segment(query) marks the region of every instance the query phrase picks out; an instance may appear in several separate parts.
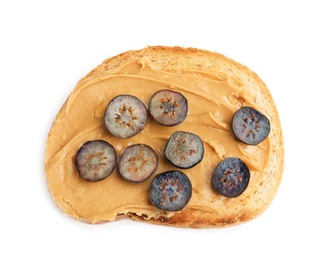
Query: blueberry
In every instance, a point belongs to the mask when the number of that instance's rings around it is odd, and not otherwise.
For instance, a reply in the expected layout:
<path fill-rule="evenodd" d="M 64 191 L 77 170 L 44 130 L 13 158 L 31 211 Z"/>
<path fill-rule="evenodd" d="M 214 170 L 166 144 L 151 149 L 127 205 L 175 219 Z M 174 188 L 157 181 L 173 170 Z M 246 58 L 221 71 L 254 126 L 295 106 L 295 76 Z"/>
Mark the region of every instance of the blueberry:
<path fill-rule="evenodd" d="M 118 167 L 119 171 L 123 178 L 129 181 L 134 182 L 142 182 L 148 179 L 155 171 L 158 165 L 158 157 L 154 150 L 150 146 L 142 144 L 136 144 L 127 147 L 122 153 L 118 163 Z"/>
<path fill-rule="evenodd" d="M 203 143 L 198 135 L 188 132 L 181 131 L 177 131 L 171 135 L 166 146 L 165 152 L 165 156 L 170 162 L 172 164 L 177 167 L 185 169 L 190 168 L 198 164 L 202 159 L 204 155 L 204 148 Z"/>
<path fill-rule="evenodd" d="M 250 179 L 250 172 L 248 168 L 242 160 L 238 158 L 233 157 L 229 157 L 221 161 L 216 167 L 213 174 L 212 180 L 214 189 L 219 193 L 224 196 L 231 198 L 237 197 L 243 193 L 247 187 Z"/>
<path fill-rule="evenodd" d="M 106 108 L 105 113 L 105 124 L 108 130 L 115 136 L 119 138 L 129 138 L 137 134 L 144 129 L 147 122 L 147 110 L 144 104 L 139 99 L 134 96 L 128 95 L 119 95 L 109 102 Z"/>
<path fill-rule="evenodd" d="M 188 203 L 192 195 L 192 186 L 190 180 L 183 172 L 175 170 L 161 173 L 155 176 L 150 186 L 149 195 L 151 203 L 157 208 L 162 210 L 169 211 L 179 211 L 183 209 Z"/>
<path fill-rule="evenodd" d="M 234 134 L 238 139 L 247 144 L 252 145 L 256 145 L 263 141 L 270 133 L 270 121 L 265 115 L 258 111 L 250 107 L 243 107 L 234 113 L 232 121 L 232 129 Z"/>
<path fill-rule="evenodd" d="M 117 162 L 117 157 L 116 152 L 113 146 L 107 142 L 103 140 L 93 140 L 85 143 L 80 147 L 76 155 L 75 160 L 76 167 L 80 177 L 88 181 L 93 182 L 100 181 L 108 177 L 115 170 Z"/>
<path fill-rule="evenodd" d="M 151 98 L 149 105 L 149 110 L 152 117 L 160 124 L 166 126 L 172 126 L 177 125 L 184 121 L 187 115 L 188 109 L 188 104 L 187 100 L 181 93 L 169 90 L 162 90 L 155 93 Z"/>

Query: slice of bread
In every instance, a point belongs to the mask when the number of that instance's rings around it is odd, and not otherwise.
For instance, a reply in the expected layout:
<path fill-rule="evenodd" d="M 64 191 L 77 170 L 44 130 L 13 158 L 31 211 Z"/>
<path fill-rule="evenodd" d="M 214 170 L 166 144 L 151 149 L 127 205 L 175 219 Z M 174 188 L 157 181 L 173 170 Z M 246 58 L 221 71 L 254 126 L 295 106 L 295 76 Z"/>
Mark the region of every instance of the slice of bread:
<path fill-rule="evenodd" d="M 55 201 L 65 213 L 79 220 L 90 223 L 100 223 L 112 221 L 127 217 L 132 219 L 150 223 L 180 227 L 227 227 L 251 220 L 263 213 L 275 197 L 282 177 L 284 162 L 284 151 L 283 136 L 277 109 L 270 93 L 264 82 L 256 74 L 246 67 L 218 53 L 192 48 L 155 46 L 126 52 L 106 60 L 80 80 L 58 113 L 47 138 L 45 157 L 45 170 L 48 187 Z M 167 127 L 158 125 L 150 116 L 146 127 L 136 136 L 126 139 L 118 139 L 111 135 L 104 126 L 104 111 L 109 101 L 119 94 L 130 94 L 138 97 L 147 106 L 152 95 L 160 89 L 170 89 L 181 92 L 188 100 L 189 111 L 186 120 L 177 126 Z M 156 172 L 147 180 L 141 183 L 131 183 L 122 178 L 117 170 L 106 179 L 98 182 L 88 182 L 79 177 L 75 164 L 75 154 L 80 147 L 87 140 L 104 139 L 115 147 L 118 157 L 127 146 L 137 143 L 149 144 L 159 155 L 159 165 Z M 173 132 L 182 130 L 192 132 L 200 136 L 204 143 L 205 153 L 203 160 L 193 168 L 182 170 L 192 182 L 192 197 L 184 209 L 176 212 L 167 212 L 156 208 L 149 200 L 149 189 L 153 176 L 161 172 L 175 169 L 164 157 L 164 148 L 168 138 Z M 228 157 L 240 157 L 250 169 L 251 176 L 248 188 L 237 198 L 227 198 L 217 193 L 212 184 L 213 170 L 220 161 Z M 272 124 L 269 136 L 260 144 L 253 146 L 242 143 L 233 134 L 231 128 L 232 115 L 242 106 L 250 106 L 266 115 Z"/>

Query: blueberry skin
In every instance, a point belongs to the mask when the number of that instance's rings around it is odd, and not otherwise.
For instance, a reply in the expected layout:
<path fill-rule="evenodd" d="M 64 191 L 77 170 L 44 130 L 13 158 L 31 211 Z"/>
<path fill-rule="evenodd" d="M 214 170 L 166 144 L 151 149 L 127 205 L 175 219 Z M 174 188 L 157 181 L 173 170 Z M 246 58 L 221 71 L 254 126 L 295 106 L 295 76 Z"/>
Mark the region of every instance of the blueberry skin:
<path fill-rule="evenodd" d="M 175 170 L 161 173 L 155 176 L 151 183 L 149 193 L 149 197 L 152 204 L 157 208 L 166 211 L 179 211 L 183 209 L 187 205 L 191 198 L 192 194 L 192 185 L 190 179 L 184 173 L 180 171 Z"/>
<path fill-rule="evenodd" d="M 78 172 L 81 178 L 90 182 L 95 182 L 103 180 L 111 175 L 114 170 L 115 170 L 117 162 L 117 155 L 115 150 L 113 146 L 107 142 L 103 140 L 91 140 L 83 144 L 79 149 L 75 157 L 75 164 Z"/>
<path fill-rule="evenodd" d="M 150 100 L 148 108 L 151 115 L 155 120 L 158 123 L 164 126 L 174 126 L 179 124 L 184 121 L 187 116 L 188 110 L 188 102 L 186 98 L 181 93 L 170 90 L 161 90 L 152 95 Z"/>
<path fill-rule="evenodd" d="M 240 196 L 244 192 L 248 185 L 250 178 L 250 172 L 248 168 L 240 158 L 230 157 L 221 161 L 216 167 L 213 173 L 212 181 L 214 189 L 219 193 L 224 196 L 230 198 L 234 198 Z"/>
<path fill-rule="evenodd" d="M 193 167 L 200 163 L 204 156 L 204 146 L 202 141 L 198 135 L 189 132 L 181 131 L 177 131 L 171 135 L 166 146 L 165 152 L 165 156 L 170 163 L 175 166 L 179 168 L 186 169 Z"/>
<path fill-rule="evenodd" d="M 104 122 L 107 129 L 110 133 L 116 137 L 121 138 L 128 138 L 132 137 L 136 135 L 143 130 L 146 125 L 147 121 L 147 110 L 145 104 L 140 100 L 136 97 L 131 95 L 118 95 L 111 100 L 108 104 L 105 111 L 104 118 Z"/>
<path fill-rule="evenodd" d="M 266 139 L 270 132 L 270 121 L 265 115 L 258 111 L 250 107 L 245 106 L 241 108 L 237 111 L 235 113 L 232 120 L 232 129 L 235 136 L 241 141 L 249 145 L 256 145 Z"/>
<path fill-rule="evenodd" d="M 122 153 L 118 162 L 118 168 L 119 172 L 125 180 L 136 183 L 142 182 L 146 180 L 154 173 L 157 168 L 158 164 L 158 157 L 154 150 L 150 146 L 143 144 L 135 144 L 127 147 Z"/>

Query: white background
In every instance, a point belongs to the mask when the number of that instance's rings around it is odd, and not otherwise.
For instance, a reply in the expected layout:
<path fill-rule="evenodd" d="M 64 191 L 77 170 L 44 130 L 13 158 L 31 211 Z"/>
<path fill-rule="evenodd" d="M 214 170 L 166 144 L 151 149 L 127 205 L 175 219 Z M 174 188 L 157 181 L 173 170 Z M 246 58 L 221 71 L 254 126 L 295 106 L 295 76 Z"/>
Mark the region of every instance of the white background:
<path fill-rule="evenodd" d="M 215 259 L 315 259 L 324 259 L 323 244 L 324 223 L 323 206 L 324 169 L 323 164 L 323 79 L 324 43 L 323 38 L 324 18 L 322 1 L 175 1 L 94 1 L 0 1 L 0 8 L 0 126 L 0 210 L 0 259 L 116 259 L 183 259 L 187 257 L 202 259 L 208 257 Z M 231 228 L 221 229 L 183 229 L 159 226 L 125 220 L 99 225 L 92 225 L 81 223 L 65 215 L 55 204 L 47 189 L 43 167 L 44 150 L 46 138 L 56 114 L 80 78 L 107 58 L 128 50 L 142 48 L 148 45 L 174 45 L 200 48 L 219 52 L 247 66 L 254 71 L 266 82 L 278 107 L 285 139 L 285 169 L 281 185 L 274 201 L 264 214 L 249 223 Z"/>

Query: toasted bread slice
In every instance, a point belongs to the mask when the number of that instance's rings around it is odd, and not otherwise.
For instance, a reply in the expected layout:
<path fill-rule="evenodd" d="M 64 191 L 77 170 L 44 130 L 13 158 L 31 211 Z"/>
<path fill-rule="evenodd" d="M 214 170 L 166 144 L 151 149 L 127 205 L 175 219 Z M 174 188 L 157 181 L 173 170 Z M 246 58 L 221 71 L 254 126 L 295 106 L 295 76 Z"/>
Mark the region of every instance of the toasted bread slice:
<path fill-rule="evenodd" d="M 64 212 L 76 219 L 90 223 L 100 223 L 113 221 L 123 218 L 129 218 L 150 223 L 180 227 L 200 228 L 205 227 L 227 227 L 251 220 L 263 213 L 275 197 L 282 177 L 284 164 L 284 148 L 282 131 L 277 109 L 270 93 L 264 82 L 256 74 L 246 67 L 218 53 L 192 48 L 155 46 L 133 51 L 129 51 L 108 59 L 80 80 L 58 113 L 47 138 L 45 157 L 45 170 L 48 187 L 55 201 Z M 181 124 L 170 127 L 160 126 L 150 116 L 145 128 L 136 136 L 124 139 L 116 138 L 104 126 L 104 111 L 109 101 L 119 94 L 130 94 L 136 96 L 147 106 L 152 95 L 162 89 L 169 89 L 180 92 L 187 98 L 189 108 L 187 117 Z M 122 178 L 117 170 L 107 178 L 98 182 L 88 182 L 80 177 L 75 166 L 75 154 L 83 143 L 96 139 L 105 140 L 115 147 L 118 157 L 127 146 L 138 143 L 150 145 L 158 154 L 159 164 L 155 173 L 147 180 L 141 183 L 132 183 Z M 192 132 L 200 136 L 204 144 L 205 152 L 203 160 L 193 168 L 181 170 L 190 178 L 192 185 L 192 198 L 182 210 L 169 212 L 156 208 L 149 199 L 150 183 L 156 174 L 175 169 L 164 157 L 164 148 L 169 137 L 173 132 L 182 130 Z M 217 164 L 226 157 L 239 157 L 247 164 L 251 175 L 248 187 L 240 196 L 233 198 L 224 197 L 213 188 L 212 181 L 213 172 Z M 248 145 L 239 141 L 232 132 L 231 123 L 233 113 L 243 106 L 250 106 L 266 115 L 272 125 L 269 136 L 258 145 Z"/>

